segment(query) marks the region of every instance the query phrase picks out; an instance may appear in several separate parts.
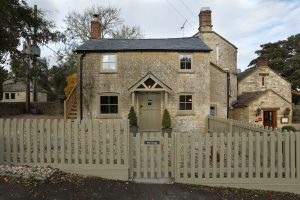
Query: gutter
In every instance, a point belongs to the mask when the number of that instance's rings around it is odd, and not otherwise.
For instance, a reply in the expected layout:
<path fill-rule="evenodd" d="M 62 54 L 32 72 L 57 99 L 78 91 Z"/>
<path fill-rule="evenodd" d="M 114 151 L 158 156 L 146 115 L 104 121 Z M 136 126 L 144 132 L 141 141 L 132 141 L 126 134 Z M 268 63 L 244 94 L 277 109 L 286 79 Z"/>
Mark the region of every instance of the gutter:
<path fill-rule="evenodd" d="M 83 118 L 83 78 L 82 76 L 83 72 L 82 74 L 83 68 L 83 58 L 84 58 L 86 54 L 87 53 L 83 52 L 80 57 L 80 73 L 79 71 L 80 79 L 80 120 L 84 119 Z"/>

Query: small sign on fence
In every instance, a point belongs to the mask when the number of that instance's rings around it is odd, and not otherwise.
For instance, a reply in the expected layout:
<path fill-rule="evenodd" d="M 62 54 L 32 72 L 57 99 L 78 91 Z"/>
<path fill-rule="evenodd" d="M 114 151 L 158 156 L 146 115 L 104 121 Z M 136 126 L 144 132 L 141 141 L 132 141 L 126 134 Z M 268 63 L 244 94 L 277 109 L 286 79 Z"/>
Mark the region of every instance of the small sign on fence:
<path fill-rule="evenodd" d="M 160 144 L 160 141 L 144 141 L 144 144 L 149 145 L 156 145 Z"/>

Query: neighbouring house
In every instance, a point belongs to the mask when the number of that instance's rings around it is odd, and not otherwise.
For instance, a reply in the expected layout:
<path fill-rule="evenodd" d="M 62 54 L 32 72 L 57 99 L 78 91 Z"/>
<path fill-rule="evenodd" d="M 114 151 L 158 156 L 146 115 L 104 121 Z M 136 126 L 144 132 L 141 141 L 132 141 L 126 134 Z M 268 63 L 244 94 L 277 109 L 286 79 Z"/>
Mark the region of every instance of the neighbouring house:
<path fill-rule="evenodd" d="M 231 105 L 235 108 L 232 112 L 232 118 L 246 121 L 252 123 L 256 123 L 270 127 L 281 127 L 285 125 L 290 125 L 292 122 L 292 96 L 291 85 L 289 82 L 274 71 L 268 66 L 268 59 L 262 56 L 257 59 L 256 66 L 250 68 L 241 73 L 238 74 L 238 94 L 237 101 Z"/>
<path fill-rule="evenodd" d="M 76 51 L 79 55 L 78 78 L 78 87 L 69 96 L 65 104 L 65 115 L 76 112 L 78 118 L 98 118 L 102 119 L 127 118 L 131 105 L 135 108 L 138 118 L 139 131 L 157 131 L 161 129 L 161 121 L 164 108 L 169 110 L 172 120 L 172 129 L 185 131 L 198 130 L 204 133 L 206 116 L 210 114 L 215 116 L 224 117 L 228 116 L 231 102 L 236 101 L 236 87 L 237 83 L 236 68 L 237 48 L 221 36 L 212 30 L 211 13 L 210 8 L 202 8 L 199 17 L 200 24 L 199 31 L 193 37 L 156 39 L 107 39 L 101 38 L 101 26 L 96 15 L 91 23 L 91 39 L 78 47 Z"/>
<path fill-rule="evenodd" d="M 8 80 L 6 80 L 3 84 L 3 96 L 1 102 L 25 102 L 26 100 L 26 83 L 20 80 L 10 79 Z M 38 91 L 37 100 L 39 102 L 46 102 L 47 100 L 47 91 L 44 89 L 40 87 L 38 87 Z M 30 90 L 30 100 L 32 103 L 33 99 L 33 88 L 31 85 Z"/>

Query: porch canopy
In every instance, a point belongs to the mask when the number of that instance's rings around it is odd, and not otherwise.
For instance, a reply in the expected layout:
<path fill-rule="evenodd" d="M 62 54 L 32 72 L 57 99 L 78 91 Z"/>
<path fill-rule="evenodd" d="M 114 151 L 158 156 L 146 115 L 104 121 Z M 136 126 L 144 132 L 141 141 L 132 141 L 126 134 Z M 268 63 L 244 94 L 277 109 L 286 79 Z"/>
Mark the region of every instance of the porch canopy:
<path fill-rule="evenodd" d="M 164 91 L 170 93 L 172 89 L 161 81 L 150 72 L 142 78 L 128 89 L 130 93 L 139 92 L 155 92 Z"/>

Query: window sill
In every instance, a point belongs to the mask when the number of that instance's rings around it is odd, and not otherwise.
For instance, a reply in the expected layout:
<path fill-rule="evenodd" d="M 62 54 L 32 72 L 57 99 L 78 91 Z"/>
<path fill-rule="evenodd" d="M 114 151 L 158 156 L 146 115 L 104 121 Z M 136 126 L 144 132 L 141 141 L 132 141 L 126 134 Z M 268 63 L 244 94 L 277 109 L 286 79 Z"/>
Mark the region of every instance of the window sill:
<path fill-rule="evenodd" d="M 118 114 L 101 114 L 95 117 L 98 119 L 121 119 L 121 116 Z"/>
<path fill-rule="evenodd" d="M 184 70 L 180 69 L 179 71 L 178 69 L 178 73 L 191 73 L 189 74 L 194 73 L 196 72 L 193 70 Z"/>
<path fill-rule="evenodd" d="M 117 71 L 101 71 L 98 73 L 103 74 L 117 74 L 119 72 Z"/>
<path fill-rule="evenodd" d="M 176 117 L 177 116 L 194 116 L 195 114 L 196 113 L 192 110 L 190 111 L 177 111 Z"/>

